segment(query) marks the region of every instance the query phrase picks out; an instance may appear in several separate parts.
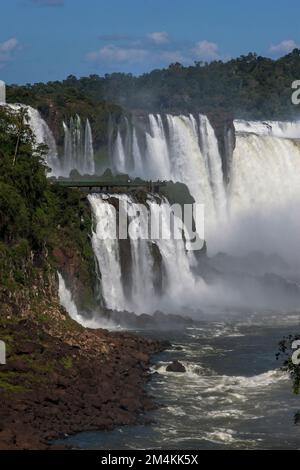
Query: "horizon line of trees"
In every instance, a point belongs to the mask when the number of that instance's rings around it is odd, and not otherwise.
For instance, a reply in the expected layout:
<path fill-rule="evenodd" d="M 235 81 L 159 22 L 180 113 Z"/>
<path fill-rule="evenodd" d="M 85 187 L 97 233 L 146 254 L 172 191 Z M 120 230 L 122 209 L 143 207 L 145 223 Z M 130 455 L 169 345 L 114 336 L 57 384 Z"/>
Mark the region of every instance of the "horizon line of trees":
<path fill-rule="evenodd" d="M 77 78 L 73 75 L 68 76 L 65 80 L 31 84 L 23 86 L 14 85 L 8 86 L 8 99 L 39 100 L 41 107 L 41 101 L 50 96 L 62 107 L 70 100 L 84 100 L 98 104 L 108 102 L 136 112 L 200 112 L 208 114 L 218 112 L 238 118 L 255 119 L 294 119 L 299 113 L 299 108 L 291 103 L 291 83 L 300 78 L 300 50 L 295 48 L 292 52 L 278 59 L 273 59 L 257 55 L 253 52 L 228 61 L 216 60 L 209 63 L 200 61 L 191 66 L 184 66 L 178 62 L 170 64 L 167 68 L 158 69 L 136 76 L 130 73 L 116 72 L 102 76 L 94 74 L 87 77 Z"/>

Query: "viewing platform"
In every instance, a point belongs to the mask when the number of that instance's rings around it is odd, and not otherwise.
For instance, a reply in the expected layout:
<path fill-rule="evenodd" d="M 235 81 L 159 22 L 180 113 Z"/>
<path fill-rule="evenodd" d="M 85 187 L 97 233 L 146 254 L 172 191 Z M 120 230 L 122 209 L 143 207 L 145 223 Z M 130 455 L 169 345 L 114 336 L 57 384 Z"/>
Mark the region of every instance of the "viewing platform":
<path fill-rule="evenodd" d="M 134 190 L 142 190 L 153 193 L 159 193 L 161 187 L 166 185 L 166 181 L 135 181 L 127 180 L 129 181 L 103 180 L 69 180 L 71 179 L 65 180 L 53 179 L 52 182 L 62 187 L 69 188 L 77 188 L 89 193 L 101 193 L 128 192 Z"/>

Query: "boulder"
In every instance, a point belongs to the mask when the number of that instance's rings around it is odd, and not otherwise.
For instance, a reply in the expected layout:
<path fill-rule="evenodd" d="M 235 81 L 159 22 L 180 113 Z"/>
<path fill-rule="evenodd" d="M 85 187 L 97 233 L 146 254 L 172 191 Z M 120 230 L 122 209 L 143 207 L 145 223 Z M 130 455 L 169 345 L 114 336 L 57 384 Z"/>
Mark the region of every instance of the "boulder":
<path fill-rule="evenodd" d="M 177 360 L 174 361 L 166 367 L 166 371 L 169 372 L 177 372 L 182 373 L 186 372 L 186 369 L 182 363 L 181 363 Z"/>

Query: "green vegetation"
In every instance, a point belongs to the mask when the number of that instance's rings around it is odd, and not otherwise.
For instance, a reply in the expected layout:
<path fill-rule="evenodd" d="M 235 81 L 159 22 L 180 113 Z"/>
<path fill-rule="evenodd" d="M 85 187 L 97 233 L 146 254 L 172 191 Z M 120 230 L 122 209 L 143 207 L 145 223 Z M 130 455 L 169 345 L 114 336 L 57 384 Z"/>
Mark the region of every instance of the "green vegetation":
<path fill-rule="evenodd" d="M 63 139 L 64 135 L 62 123 L 64 120 L 67 124 L 71 117 L 77 114 L 84 120 L 88 118 L 92 126 L 94 143 L 97 150 L 95 158 L 101 160 L 107 159 L 107 151 L 106 147 L 108 131 L 109 121 L 110 116 L 117 116 L 122 112 L 118 106 L 101 99 L 94 102 L 93 98 L 86 94 L 78 88 L 76 79 L 73 81 L 70 76 L 67 80 L 60 82 L 38 83 L 34 85 L 16 86 L 15 85 L 7 87 L 7 101 L 13 103 L 20 103 L 32 106 L 37 109 L 50 125 L 54 133 L 57 144 L 59 148 L 63 148 Z"/>
<path fill-rule="evenodd" d="M 17 113 L 2 107 L 0 111 L 0 215 L 0 270 L 1 286 L 6 286 L 11 290 L 17 284 L 25 284 L 32 275 L 32 265 L 27 265 L 26 261 L 30 255 L 31 251 L 36 252 L 42 249 L 45 244 L 45 231 L 47 224 L 45 216 L 45 204 L 48 197 L 46 171 L 43 161 L 45 150 L 44 146 L 35 146 L 34 139 L 29 127 L 23 119 L 23 113 Z"/>
<path fill-rule="evenodd" d="M 11 383 L 9 379 L 10 379 L 9 376 L 7 380 L 7 377 L 8 373 L 2 373 L 4 372 L 0 373 L 0 389 L 8 393 L 21 393 L 26 391 L 27 390 L 26 387 L 19 385 Z"/>
<path fill-rule="evenodd" d="M 82 270 L 88 278 L 84 280 L 91 285 L 94 268 L 94 259 L 90 242 L 91 216 L 85 200 L 80 192 L 59 187 L 51 183 L 47 177 L 47 168 L 44 162 L 45 146 L 36 144 L 31 131 L 27 123 L 28 119 L 24 110 L 17 112 L 8 108 L 0 107 L 0 302 L 2 296 L 12 298 L 14 292 L 18 293 L 25 288 L 29 289 L 40 275 L 41 271 L 46 275 L 51 270 L 57 268 L 53 251 L 64 239 L 64 248 L 77 255 L 82 262 Z"/>
<path fill-rule="evenodd" d="M 118 73 L 107 74 L 103 77 L 93 75 L 79 79 L 71 75 L 62 82 L 52 82 L 21 87 L 13 86 L 8 89 L 8 100 L 19 101 L 30 104 L 36 104 L 45 116 L 49 111 L 50 101 L 54 102 L 60 109 L 69 110 L 73 106 L 72 113 L 87 111 L 93 118 L 93 124 L 97 123 L 96 141 L 106 125 L 106 112 L 111 111 L 114 106 L 103 103 L 109 102 L 115 103 L 125 108 L 142 112 L 200 112 L 208 114 L 215 113 L 255 119 L 290 118 L 298 115 L 298 107 L 291 104 L 291 83 L 300 78 L 300 51 L 296 48 L 293 52 L 277 60 L 262 57 L 252 53 L 224 62 L 219 60 L 208 63 L 196 62 L 194 66 L 185 67 L 178 63 L 172 64 L 167 69 L 155 70 L 137 77 L 130 74 Z M 96 117 L 99 113 L 99 105 L 102 109 L 101 118 Z M 80 109 L 79 103 L 85 103 L 82 109 Z"/>
<path fill-rule="evenodd" d="M 292 347 L 294 342 L 300 339 L 300 335 L 289 335 L 288 337 L 284 337 L 279 344 L 279 351 L 277 354 L 277 359 L 282 358 L 283 360 L 283 370 L 287 371 L 292 379 L 293 385 L 293 392 L 298 395 L 300 391 L 300 364 L 296 364 L 292 357 L 295 352 L 298 357 L 297 350 Z"/>
<path fill-rule="evenodd" d="M 72 357 L 68 356 L 63 358 L 62 357 L 61 362 L 63 366 L 66 370 L 71 369 L 73 366 L 73 361 Z"/>

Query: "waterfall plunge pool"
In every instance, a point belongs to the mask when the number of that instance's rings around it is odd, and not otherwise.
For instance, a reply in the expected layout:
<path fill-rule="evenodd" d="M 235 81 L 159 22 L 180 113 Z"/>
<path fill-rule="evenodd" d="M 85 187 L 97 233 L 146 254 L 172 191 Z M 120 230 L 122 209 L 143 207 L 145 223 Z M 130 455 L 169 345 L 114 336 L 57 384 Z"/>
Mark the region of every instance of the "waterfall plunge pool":
<path fill-rule="evenodd" d="M 294 331 L 300 320 L 300 314 L 283 315 L 279 312 L 278 315 L 254 315 L 246 318 L 242 316 L 234 321 L 219 320 L 202 322 L 199 326 L 168 332 L 151 331 L 146 333 L 141 331 L 136 332 L 148 336 L 170 341 L 174 347 L 156 357 L 151 369 L 152 377 L 148 385 L 148 391 L 160 405 L 158 409 L 150 413 L 151 424 L 123 427 L 107 432 L 86 432 L 67 438 L 63 442 L 76 448 L 91 449 L 221 449 L 297 449 L 300 445 L 300 428 L 294 422 L 294 417 L 300 407 L 299 398 L 292 393 L 290 380 L 285 373 L 279 370 L 280 365 L 276 360 L 277 346 L 282 337 Z M 186 366 L 186 373 L 176 373 L 166 372 L 166 365 L 176 358 Z"/>

